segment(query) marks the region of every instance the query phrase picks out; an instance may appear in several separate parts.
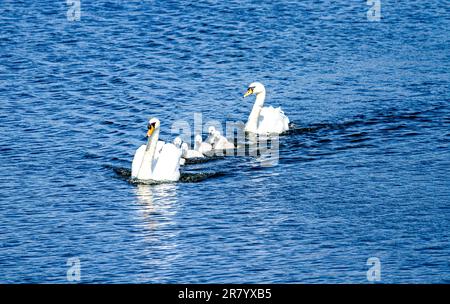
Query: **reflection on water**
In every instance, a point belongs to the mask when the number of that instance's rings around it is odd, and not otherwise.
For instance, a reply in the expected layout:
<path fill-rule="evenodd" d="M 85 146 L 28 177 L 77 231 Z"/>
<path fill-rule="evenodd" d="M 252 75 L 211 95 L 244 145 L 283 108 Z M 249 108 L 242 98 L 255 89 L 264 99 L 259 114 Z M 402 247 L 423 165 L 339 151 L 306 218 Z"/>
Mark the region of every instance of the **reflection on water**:
<path fill-rule="evenodd" d="M 151 185 L 137 184 L 135 190 L 138 206 L 138 212 L 136 221 L 143 241 L 145 245 L 141 247 L 140 251 L 143 256 L 140 261 L 143 268 L 152 273 L 152 277 L 146 276 L 142 277 L 143 282 L 151 282 L 155 280 L 159 282 L 163 281 L 164 277 L 160 277 L 154 272 L 160 272 L 161 269 L 171 269 L 179 258 L 178 239 L 179 231 L 173 227 L 176 225 L 175 218 L 178 208 L 177 185 L 172 183 Z"/>
<path fill-rule="evenodd" d="M 177 188 L 176 184 L 169 183 L 165 184 L 149 185 L 141 184 L 137 184 L 135 190 L 137 199 L 141 208 L 140 210 L 142 221 L 149 229 L 157 229 L 169 225 L 173 222 L 173 218 L 176 213 L 176 209 L 177 197 L 176 192 Z"/>

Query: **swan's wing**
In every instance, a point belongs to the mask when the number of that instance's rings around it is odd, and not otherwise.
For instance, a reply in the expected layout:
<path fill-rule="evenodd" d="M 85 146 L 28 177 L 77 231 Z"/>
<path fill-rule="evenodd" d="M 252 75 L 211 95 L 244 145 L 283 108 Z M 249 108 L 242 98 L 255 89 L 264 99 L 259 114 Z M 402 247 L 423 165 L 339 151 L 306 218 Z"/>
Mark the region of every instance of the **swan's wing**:
<path fill-rule="evenodd" d="M 174 145 L 170 143 L 166 143 L 162 148 L 160 152 L 153 171 L 152 174 L 152 178 L 156 180 L 178 181 L 180 175 L 179 169 L 180 163 L 180 159 L 182 155 L 181 149 L 179 149 Z"/>
<path fill-rule="evenodd" d="M 132 171 L 131 176 L 134 178 L 136 178 L 142 163 L 144 155 L 146 149 L 146 145 L 142 145 L 136 150 L 132 163 Z"/>
<path fill-rule="evenodd" d="M 263 107 L 261 111 L 258 123 L 258 133 L 281 133 L 289 129 L 289 119 L 280 108 L 274 108 L 272 106 L 268 107 Z"/>

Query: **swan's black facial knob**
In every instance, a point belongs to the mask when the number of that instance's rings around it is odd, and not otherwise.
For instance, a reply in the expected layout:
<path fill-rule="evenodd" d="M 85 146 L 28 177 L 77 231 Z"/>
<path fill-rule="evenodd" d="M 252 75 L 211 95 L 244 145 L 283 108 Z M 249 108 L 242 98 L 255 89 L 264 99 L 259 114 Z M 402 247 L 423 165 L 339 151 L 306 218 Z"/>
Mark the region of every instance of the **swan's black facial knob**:
<path fill-rule="evenodd" d="M 244 95 L 244 97 L 246 97 L 252 94 L 253 94 L 254 88 L 255 87 L 249 87 Z"/>
<path fill-rule="evenodd" d="M 147 133 L 147 137 L 150 137 L 153 133 L 155 129 L 156 122 L 151 122 L 153 123 L 148 123 L 147 127 L 148 129 Z"/>

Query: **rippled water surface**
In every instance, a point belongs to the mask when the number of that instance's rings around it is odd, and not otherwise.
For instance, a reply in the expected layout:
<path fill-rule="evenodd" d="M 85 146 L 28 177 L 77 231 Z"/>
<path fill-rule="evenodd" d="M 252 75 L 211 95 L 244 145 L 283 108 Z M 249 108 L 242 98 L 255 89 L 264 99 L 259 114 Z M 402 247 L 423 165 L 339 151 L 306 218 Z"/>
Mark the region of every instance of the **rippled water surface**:
<path fill-rule="evenodd" d="M 382 0 L 382 21 L 368 22 L 366 1 L 125 1 L 81 0 L 81 21 L 68 22 L 66 1 L 0 1 L 0 282 L 66 282 L 67 258 L 77 257 L 81 263 L 81 282 L 267 283 L 271 282 L 336 283 L 366 283 L 367 258 L 380 258 L 383 283 L 450 283 L 450 164 L 449 49 L 450 7 L 446 1 L 404 1 Z M 175 120 L 186 120 L 193 127 L 194 113 L 201 113 L 205 130 L 209 121 L 246 121 L 254 99 L 242 99 L 242 95 L 250 81 L 262 81 L 267 89 L 267 104 L 282 107 L 294 125 L 292 131 L 281 137 L 279 165 L 264 168 L 255 157 L 221 157 L 185 166 L 179 183 L 154 185 L 129 183 L 129 170 L 135 149 L 145 142 L 146 120 L 153 115 L 161 119 L 161 139 L 172 140 L 171 126 Z"/>

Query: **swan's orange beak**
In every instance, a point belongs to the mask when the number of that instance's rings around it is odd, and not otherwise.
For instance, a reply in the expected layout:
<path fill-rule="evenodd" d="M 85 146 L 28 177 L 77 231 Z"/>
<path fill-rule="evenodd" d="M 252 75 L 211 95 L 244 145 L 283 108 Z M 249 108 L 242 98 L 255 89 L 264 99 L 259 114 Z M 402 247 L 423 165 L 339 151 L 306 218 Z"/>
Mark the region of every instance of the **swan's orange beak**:
<path fill-rule="evenodd" d="M 252 94 L 253 94 L 253 88 L 248 88 L 247 92 L 244 94 L 244 98 Z"/>
<path fill-rule="evenodd" d="M 147 133 L 147 137 L 150 137 L 153 133 L 155 129 L 154 125 L 150 125 L 150 126 Z"/>

